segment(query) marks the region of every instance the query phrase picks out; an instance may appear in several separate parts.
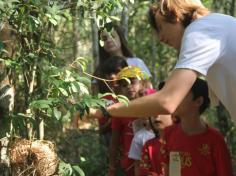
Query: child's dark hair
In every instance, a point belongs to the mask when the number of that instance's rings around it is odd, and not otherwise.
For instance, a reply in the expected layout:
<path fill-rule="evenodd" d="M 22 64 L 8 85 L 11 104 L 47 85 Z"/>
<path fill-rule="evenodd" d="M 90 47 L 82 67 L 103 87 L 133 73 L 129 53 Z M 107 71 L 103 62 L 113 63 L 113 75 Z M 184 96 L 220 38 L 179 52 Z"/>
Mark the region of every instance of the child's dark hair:
<path fill-rule="evenodd" d="M 123 68 L 128 66 L 128 65 L 124 57 L 118 56 L 114 56 L 112 57 L 107 59 L 104 63 L 99 66 L 98 72 L 98 76 L 102 78 L 106 78 L 107 75 L 116 74 L 122 70 Z M 100 93 L 103 93 L 110 92 L 106 84 L 102 81 L 98 80 L 98 88 Z"/>
<path fill-rule="evenodd" d="M 210 100 L 208 90 L 208 86 L 206 81 L 202 79 L 198 78 L 197 78 L 192 87 L 190 91 L 192 92 L 193 96 L 193 100 L 197 99 L 197 98 L 202 96 L 204 101 L 203 102 L 199 109 L 199 113 L 201 114 L 208 108 L 210 104 Z M 159 90 L 163 88 L 165 84 L 164 80 L 162 83 L 161 81 L 158 87 Z"/>
<path fill-rule="evenodd" d="M 100 73 L 104 75 L 108 75 L 113 73 L 117 73 L 123 69 L 123 68 L 128 66 L 128 65 L 125 58 L 120 56 L 113 56 L 109 58 L 100 66 Z"/>
<path fill-rule="evenodd" d="M 160 134 L 158 130 L 156 129 L 155 128 L 153 123 L 151 117 L 149 117 L 148 120 L 151 128 L 155 136 L 155 138 L 159 138 L 160 136 Z"/>
<path fill-rule="evenodd" d="M 203 102 L 199 109 L 199 113 L 201 114 L 208 108 L 210 104 L 210 100 L 208 90 L 208 86 L 206 81 L 199 78 L 197 78 L 193 85 L 191 89 L 192 95 L 193 93 L 193 100 L 197 99 L 199 97 L 203 97 Z"/>
<path fill-rule="evenodd" d="M 164 87 L 165 83 L 165 81 L 161 81 L 158 86 L 158 90 L 160 90 Z"/>

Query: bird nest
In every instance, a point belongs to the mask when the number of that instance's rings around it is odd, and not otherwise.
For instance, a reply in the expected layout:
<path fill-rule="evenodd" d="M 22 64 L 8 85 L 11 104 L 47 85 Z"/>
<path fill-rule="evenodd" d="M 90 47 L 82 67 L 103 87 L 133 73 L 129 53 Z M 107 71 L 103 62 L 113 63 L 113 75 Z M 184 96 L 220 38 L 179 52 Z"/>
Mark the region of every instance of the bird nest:
<path fill-rule="evenodd" d="M 31 141 L 24 139 L 17 138 L 10 142 L 9 147 L 9 153 L 8 155 L 10 159 L 10 162 L 12 170 L 12 175 L 19 176 L 49 176 L 54 174 L 57 168 L 58 162 L 58 158 L 55 152 L 55 148 L 53 143 L 49 141 L 35 140 L 37 141 Z"/>

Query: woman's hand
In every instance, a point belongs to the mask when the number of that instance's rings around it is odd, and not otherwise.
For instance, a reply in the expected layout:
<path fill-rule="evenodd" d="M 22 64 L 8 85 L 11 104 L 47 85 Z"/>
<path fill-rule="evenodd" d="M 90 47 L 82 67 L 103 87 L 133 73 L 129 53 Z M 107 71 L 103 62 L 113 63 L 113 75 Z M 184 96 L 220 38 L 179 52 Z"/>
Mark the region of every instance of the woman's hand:
<path fill-rule="evenodd" d="M 102 118 L 103 115 L 101 110 L 100 109 L 96 109 L 90 108 L 89 110 L 89 114 L 85 113 L 83 117 L 81 117 L 80 118 L 81 114 L 78 110 L 76 113 L 74 113 L 71 123 L 71 127 L 74 128 L 78 128 L 78 122 L 80 119 L 85 120 L 94 119 L 98 118 L 96 119 Z"/>
<path fill-rule="evenodd" d="M 101 110 L 99 109 L 90 108 L 89 110 L 89 114 L 86 114 L 86 118 L 91 119 L 99 119 L 103 117 L 103 114 Z"/>

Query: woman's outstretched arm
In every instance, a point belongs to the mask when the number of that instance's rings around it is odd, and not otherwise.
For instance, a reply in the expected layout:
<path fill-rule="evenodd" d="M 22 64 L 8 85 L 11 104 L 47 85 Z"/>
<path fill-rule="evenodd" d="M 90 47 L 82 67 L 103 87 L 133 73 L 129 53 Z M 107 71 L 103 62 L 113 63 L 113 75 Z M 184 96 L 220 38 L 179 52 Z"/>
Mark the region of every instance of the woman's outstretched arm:
<path fill-rule="evenodd" d="M 145 117 L 152 116 L 160 114 L 172 114 L 187 94 L 191 88 L 195 81 L 198 75 L 198 73 L 192 70 L 188 69 L 175 69 L 166 82 L 164 87 L 159 91 L 157 93 L 146 96 L 130 101 L 127 106 L 122 103 L 118 103 L 108 107 L 107 110 L 109 114 L 113 117 Z M 103 112 L 99 109 L 95 109 L 91 108 L 90 113 L 85 116 L 88 118 L 99 118 L 103 117 Z"/>

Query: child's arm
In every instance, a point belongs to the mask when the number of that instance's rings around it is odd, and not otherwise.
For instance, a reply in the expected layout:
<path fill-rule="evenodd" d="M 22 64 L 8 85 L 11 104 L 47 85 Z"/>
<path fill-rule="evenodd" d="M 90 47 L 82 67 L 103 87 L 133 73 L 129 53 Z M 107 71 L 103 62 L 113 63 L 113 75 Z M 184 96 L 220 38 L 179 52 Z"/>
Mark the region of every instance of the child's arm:
<path fill-rule="evenodd" d="M 135 171 L 134 175 L 136 176 L 140 176 L 140 160 L 135 160 L 134 163 L 134 173 Z"/>
<path fill-rule="evenodd" d="M 119 151 L 119 146 L 120 146 L 119 144 L 120 134 L 119 130 L 113 130 L 112 128 L 112 134 L 110 146 L 109 155 L 109 176 L 115 176 L 115 173 L 117 165 L 117 159 L 118 155 L 117 155 Z"/>

